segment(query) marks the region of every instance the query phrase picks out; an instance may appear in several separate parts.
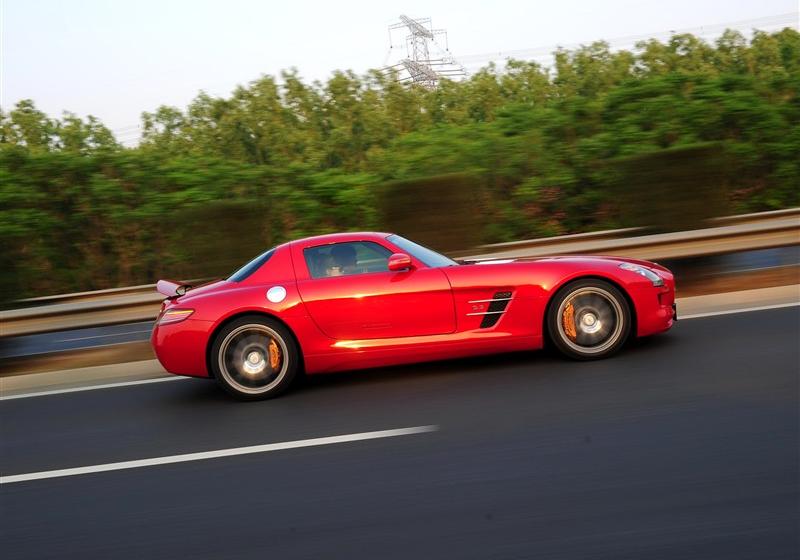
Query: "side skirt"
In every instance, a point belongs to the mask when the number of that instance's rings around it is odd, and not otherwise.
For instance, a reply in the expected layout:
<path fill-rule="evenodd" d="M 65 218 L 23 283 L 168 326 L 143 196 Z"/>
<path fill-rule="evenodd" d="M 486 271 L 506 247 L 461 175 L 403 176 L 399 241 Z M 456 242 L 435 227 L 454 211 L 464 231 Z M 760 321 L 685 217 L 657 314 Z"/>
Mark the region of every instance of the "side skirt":
<path fill-rule="evenodd" d="M 414 339 L 445 338 L 450 336 L 450 340 L 442 340 L 410 341 L 406 339 L 374 339 L 359 341 L 338 341 L 332 345 L 330 352 L 304 356 L 306 374 L 313 374 L 443 360 L 473 356 L 540 349 L 543 345 L 542 336 L 512 336 L 505 333 L 482 333 L 478 335 L 474 333 L 459 333 L 455 335 L 443 335 L 436 337 L 414 337 Z M 472 338 L 467 337 L 463 334 L 472 334 Z"/>

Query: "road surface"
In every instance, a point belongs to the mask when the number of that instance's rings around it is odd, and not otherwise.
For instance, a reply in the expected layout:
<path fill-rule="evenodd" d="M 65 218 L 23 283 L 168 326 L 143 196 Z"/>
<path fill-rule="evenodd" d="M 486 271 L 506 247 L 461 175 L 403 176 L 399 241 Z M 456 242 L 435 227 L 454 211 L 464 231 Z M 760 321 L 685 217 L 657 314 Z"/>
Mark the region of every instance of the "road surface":
<path fill-rule="evenodd" d="M 315 378 L 278 400 L 256 403 L 233 402 L 208 381 L 184 380 L 0 401 L 0 462 L 4 483 L 0 488 L 0 547 L 4 558 L 636 558 L 768 559 L 798 557 L 798 369 L 800 365 L 800 307 L 681 320 L 670 333 L 639 342 L 614 359 L 591 363 L 568 362 L 542 352 L 358 372 Z M 110 464 L 145 459 L 155 464 L 100 472 Z M 362 434 L 401 428 L 413 429 L 387 437 Z M 214 458 L 191 456 L 170 463 L 177 455 L 211 451 Z M 86 467 L 52 479 L 50 470 Z M 349 435 L 324 442 L 313 439 Z"/>

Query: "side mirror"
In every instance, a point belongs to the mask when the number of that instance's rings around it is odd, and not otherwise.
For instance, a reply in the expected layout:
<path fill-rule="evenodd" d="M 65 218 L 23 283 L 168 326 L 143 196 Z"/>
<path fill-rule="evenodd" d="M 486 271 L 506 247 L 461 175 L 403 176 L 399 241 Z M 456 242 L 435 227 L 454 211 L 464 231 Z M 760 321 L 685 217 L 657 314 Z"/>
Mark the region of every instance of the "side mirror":
<path fill-rule="evenodd" d="M 410 256 L 404 253 L 395 253 L 390 256 L 388 260 L 388 267 L 389 271 L 400 271 L 412 269 L 413 265 Z"/>

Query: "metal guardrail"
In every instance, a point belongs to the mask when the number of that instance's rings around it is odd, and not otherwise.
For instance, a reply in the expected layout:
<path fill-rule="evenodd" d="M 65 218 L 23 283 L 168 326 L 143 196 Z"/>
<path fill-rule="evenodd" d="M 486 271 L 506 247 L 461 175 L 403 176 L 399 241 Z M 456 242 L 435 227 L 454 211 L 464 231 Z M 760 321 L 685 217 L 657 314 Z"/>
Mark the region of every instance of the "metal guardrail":
<path fill-rule="evenodd" d="M 716 218 L 711 221 L 712 227 L 680 232 L 635 236 L 631 234 L 643 232 L 643 228 L 622 229 L 486 245 L 476 248 L 481 253 L 471 253 L 467 258 L 476 259 L 509 258 L 527 256 L 544 256 L 562 254 L 612 252 L 618 256 L 636 257 L 649 259 L 698 256 L 795 244 L 800 242 L 797 236 L 800 231 L 800 207 L 783 210 Z M 681 246 L 681 242 L 701 241 L 705 243 L 715 240 L 729 240 L 734 243 L 696 247 Z M 756 238 L 760 234 L 771 234 L 779 234 L 773 240 Z"/>
<path fill-rule="evenodd" d="M 2 337 L 95 326 L 152 320 L 158 313 L 163 296 L 157 293 L 153 287 L 149 287 L 145 292 L 126 295 L 106 295 L 90 301 L 79 301 L 4 311 L 0 313 L 0 322 L 2 326 L 0 333 Z"/>
<path fill-rule="evenodd" d="M 80 292 L 21 299 L 16 301 L 23 303 L 41 303 L 45 304 L 60 303 L 77 300 L 93 299 L 110 295 L 120 295 L 138 293 L 154 289 L 155 284 L 142 285 L 116 288 L 93 291 Z"/>
<path fill-rule="evenodd" d="M 477 252 L 467 257 L 478 260 L 544 256 L 562 254 L 608 254 L 652 260 L 720 254 L 800 244 L 800 208 L 720 218 L 713 220 L 714 227 L 674 233 L 632 236 L 642 229 L 613 230 L 489 245 L 476 248 Z M 154 284 L 28 299 L 20 301 L 34 306 L 0 312 L 1 336 L 7 336 L 111 324 L 150 320 L 156 316 L 163 297 L 156 292 Z"/>

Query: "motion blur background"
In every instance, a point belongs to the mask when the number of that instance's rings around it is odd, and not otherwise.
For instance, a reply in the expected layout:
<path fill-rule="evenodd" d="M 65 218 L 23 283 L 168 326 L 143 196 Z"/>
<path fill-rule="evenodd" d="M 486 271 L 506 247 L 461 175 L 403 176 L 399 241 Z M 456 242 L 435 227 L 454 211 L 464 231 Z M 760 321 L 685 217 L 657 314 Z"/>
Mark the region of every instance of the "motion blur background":
<path fill-rule="evenodd" d="M 184 0 L 0 0 L 0 547 L 4 558 L 397 558 L 798 559 L 800 250 L 800 41 L 797 0 L 576 0 L 306 1 Z M 152 285 L 160 278 L 201 280 L 224 276 L 269 247 L 294 238 L 344 230 L 393 230 L 455 257 L 488 258 L 597 252 L 655 260 L 676 272 L 679 323 L 667 334 L 638 341 L 610 360 L 579 364 L 537 351 L 313 377 L 278 400 L 237 403 L 205 381 L 168 375 L 154 357 L 149 338 L 163 298 Z M 431 425 L 436 432 L 205 460 L 221 450 Z M 404 46 L 414 24 L 397 25 L 401 13 L 448 34 L 426 42 L 434 65 Z M 159 466 L 158 462 L 186 454 L 203 454 L 204 460 Z M 109 473 L 95 470 L 130 460 L 138 467 Z"/>
<path fill-rule="evenodd" d="M 279 9 L 253 26 L 246 4 L 171 3 L 160 12 L 152 4 L 4 2 L 2 111 L 0 115 L 0 279 L 3 300 L 152 283 L 160 277 L 187 279 L 225 275 L 268 246 L 298 237 L 342 230 L 395 230 L 444 251 L 464 254 L 483 244 L 639 226 L 658 232 L 701 228 L 710 217 L 794 207 L 800 204 L 800 39 L 794 2 L 772 2 L 757 7 L 725 2 L 698 12 L 680 3 L 670 8 L 620 2 L 593 8 L 569 2 L 561 10 L 576 9 L 571 17 L 534 2 L 469 9 L 473 20 L 485 11 L 487 20 L 459 30 L 466 18 L 451 6 L 431 6 L 437 26 L 447 26 L 451 54 L 465 54 L 467 76 L 431 87 L 399 82 L 391 71 L 319 69 L 333 55 L 341 69 L 373 63 L 378 69 L 389 45 L 385 30 L 401 10 L 340 4 L 307 22 Z M 297 67 L 266 73 L 231 59 L 228 65 L 244 73 L 233 91 L 212 94 L 200 91 L 184 105 L 144 105 L 159 89 L 168 100 L 182 97 L 178 79 L 218 89 L 221 78 L 213 73 L 185 78 L 185 67 L 218 69 L 241 45 L 254 46 L 265 68 L 281 60 Z M 42 111 L 39 98 L 50 108 L 85 93 L 113 121 L 141 112 L 140 122 L 113 129 L 96 116 Z M 523 58 L 467 54 L 493 44 L 499 49 L 538 45 L 545 38 L 579 47 L 512 51 Z M 696 34 L 664 31 L 666 24 L 695 25 Z M 292 27 L 294 43 L 264 43 L 271 34 L 286 42 L 283 26 Z M 626 39 L 603 41 L 607 33 L 626 34 Z M 651 28 L 656 38 L 630 37 Z M 593 20 L 599 10 L 615 23 Z M 312 68 L 312 78 L 303 77 L 304 64 Z M 732 30 L 719 24 L 738 19 Z"/>

